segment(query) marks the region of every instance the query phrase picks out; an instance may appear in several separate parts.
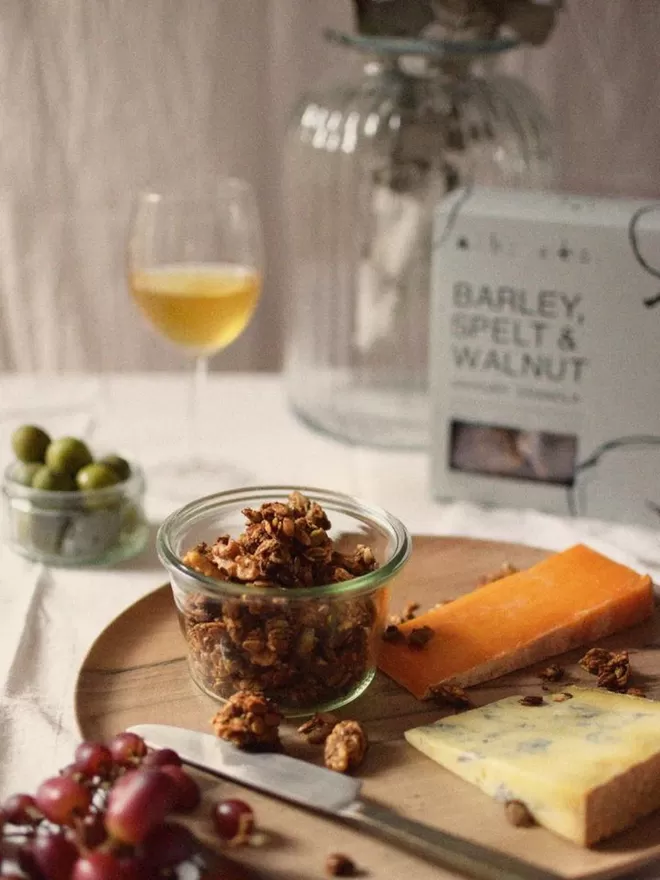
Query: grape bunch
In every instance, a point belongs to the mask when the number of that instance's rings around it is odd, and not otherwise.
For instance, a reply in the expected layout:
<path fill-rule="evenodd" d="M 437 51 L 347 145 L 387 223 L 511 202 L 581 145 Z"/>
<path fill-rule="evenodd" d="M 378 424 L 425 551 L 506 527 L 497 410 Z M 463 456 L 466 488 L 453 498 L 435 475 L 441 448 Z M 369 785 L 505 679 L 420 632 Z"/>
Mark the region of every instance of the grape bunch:
<path fill-rule="evenodd" d="M 198 880 L 244 880 L 238 864 L 227 859 L 220 869 L 209 863 L 208 855 L 190 830 L 171 815 L 193 813 L 202 802 L 198 783 L 184 770 L 179 755 L 171 749 L 148 750 L 144 740 L 131 732 L 122 732 L 105 744 L 87 741 L 77 746 L 73 762 L 57 775 L 42 782 L 34 795 L 23 793 L 13 794 L 0 807 L 0 880 L 157 880 L 176 877 L 183 867 L 196 869 Z M 210 819 L 218 836 L 230 844 L 248 843 L 254 827 L 254 816 L 249 804 L 229 798 L 212 804 Z"/>

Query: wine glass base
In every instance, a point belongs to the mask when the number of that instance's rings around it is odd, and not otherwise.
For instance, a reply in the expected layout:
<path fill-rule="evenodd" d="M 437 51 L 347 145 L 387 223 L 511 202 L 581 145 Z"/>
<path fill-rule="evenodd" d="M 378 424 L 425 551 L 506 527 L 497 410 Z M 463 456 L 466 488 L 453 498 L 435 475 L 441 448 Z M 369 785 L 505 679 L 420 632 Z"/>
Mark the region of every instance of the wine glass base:
<path fill-rule="evenodd" d="M 191 459 L 168 459 L 147 469 L 147 486 L 149 493 L 161 499 L 183 504 L 214 493 L 251 485 L 254 481 L 254 475 L 248 471 L 225 460 L 205 457 L 198 457 Z"/>

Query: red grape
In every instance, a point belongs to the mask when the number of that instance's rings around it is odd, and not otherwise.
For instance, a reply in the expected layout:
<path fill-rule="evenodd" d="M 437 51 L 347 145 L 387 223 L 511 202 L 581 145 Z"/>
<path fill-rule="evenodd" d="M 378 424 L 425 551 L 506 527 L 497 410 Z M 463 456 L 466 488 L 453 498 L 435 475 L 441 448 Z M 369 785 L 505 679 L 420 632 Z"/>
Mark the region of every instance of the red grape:
<path fill-rule="evenodd" d="M 108 799 L 105 822 L 109 834 L 117 840 L 127 844 L 135 844 L 141 842 L 152 828 L 162 823 L 165 817 L 172 807 L 175 797 L 175 784 L 169 776 L 160 770 L 148 768 L 125 775 L 111 790 Z"/>
<path fill-rule="evenodd" d="M 172 779 L 175 785 L 174 801 L 172 807 L 173 811 L 178 812 L 186 813 L 194 811 L 199 805 L 201 801 L 201 792 L 199 786 L 196 781 L 179 766 L 167 765 L 159 768 L 160 772 L 165 774 Z"/>
<path fill-rule="evenodd" d="M 99 813 L 93 813 L 84 818 L 84 822 L 79 825 L 77 830 L 80 837 L 81 844 L 87 849 L 94 849 L 106 840 L 108 835 L 105 827 L 103 814 Z"/>
<path fill-rule="evenodd" d="M 109 743 L 108 748 L 114 761 L 123 766 L 133 766 L 142 758 L 147 754 L 147 746 L 143 739 L 134 733 L 126 732 L 122 732 L 113 737 Z"/>
<path fill-rule="evenodd" d="M 196 850 L 196 842 L 194 836 L 186 827 L 174 822 L 166 822 L 151 830 L 141 844 L 140 851 L 143 860 L 146 865 L 157 871 L 175 866 L 189 859 Z"/>
<path fill-rule="evenodd" d="M 180 766 L 182 763 L 180 756 L 172 749 L 167 748 L 148 752 L 142 762 L 142 766 Z"/>
<path fill-rule="evenodd" d="M 71 880 L 142 880 L 146 876 L 141 870 L 138 860 L 130 858 L 121 858 L 114 854 L 98 850 L 87 854 L 79 859 L 74 866 L 71 876 Z"/>
<path fill-rule="evenodd" d="M 228 841 L 240 841 L 247 840 L 254 827 L 254 814 L 252 808 L 246 803 L 237 799 L 228 799 L 217 802 L 212 809 L 212 817 L 218 835 Z"/>
<path fill-rule="evenodd" d="M 20 793 L 10 796 L 4 803 L 2 809 L 7 823 L 14 825 L 32 825 L 39 821 L 43 818 L 42 813 L 37 804 L 34 797 L 27 794 Z"/>
<path fill-rule="evenodd" d="M 42 875 L 34 854 L 30 845 L 27 844 L 20 847 L 16 853 L 16 860 L 21 870 L 30 878 L 37 878 L 37 880 L 42 880 Z"/>
<path fill-rule="evenodd" d="M 121 872 L 118 880 L 161 880 L 162 875 L 145 862 L 141 857 L 133 855 L 129 858 L 123 858 L 121 861 Z M 178 876 L 173 873 L 172 878 Z"/>
<path fill-rule="evenodd" d="M 78 857 L 77 847 L 60 833 L 54 834 L 39 834 L 30 846 L 35 861 L 41 872 L 47 880 L 69 880 L 72 868 Z"/>
<path fill-rule="evenodd" d="M 75 763 L 70 763 L 72 764 L 67 765 L 59 771 L 60 776 L 73 778 L 77 783 L 83 780 L 85 775 L 86 774 L 82 773 Z"/>
<path fill-rule="evenodd" d="M 206 868 L 199 877 L 198 880 L 249 880 L 254 876 L 246 870 L 246 868 L 236 862 L 223 858 L 212 868 Z"/>
<path fill-rule="evenodd" d="M 99 743 L 93 742 L 83 742 L 76 748 L 74 758 L 74 766 L 87 777 L 96 777 L 107 778 L 113 766 L 113 757 L 109 749 L 105 746 Z"/>
<path fill-rule="evenodd" d="M 36 795 L 36 803 L 47 819 L 56 824 L 65 825 L 73 825 L 76 817 L 82 817 L 88 810 L 91 800 L 90 791 L 70 777 L 58 776 L 46 780 L 38 787 Z"/>

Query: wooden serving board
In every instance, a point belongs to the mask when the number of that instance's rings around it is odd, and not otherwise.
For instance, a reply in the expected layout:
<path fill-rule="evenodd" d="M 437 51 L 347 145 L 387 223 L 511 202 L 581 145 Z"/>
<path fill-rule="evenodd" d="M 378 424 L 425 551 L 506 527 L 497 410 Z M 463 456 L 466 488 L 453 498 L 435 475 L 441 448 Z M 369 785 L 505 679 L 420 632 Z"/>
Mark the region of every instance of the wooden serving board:
<path fill-rule="evenodd" d="M 521 858 L 570 878 L 601 878 L 621 875 L 660 855 L 660 812 L 595 850 L 582 849 L 539 828 L 517 829 L 506 822 L 502 806 L 414 750 L 403 739 L 405 729 L 439 719 L 443 713 L 417 700 L 381 673 L 364 695 L 338 713 L 342 718 L 356 718 L 366 725 L 371 746 L 359 774 L 364 781 L 364 794 L 409 816 Z M 76 711 L 81 732 L 84 738 L 106 738 L 136 723 L 167 723 L 210 732 L 209 721 L 218 705 L 198 690 L 188 676 L 184 647 L 169 588 L 164 586 L 132 606 L 107 627 L 92 648 L 80 671 L 76 692 Z M 425 880 L 455 876 L 447 871 L 336 822 L 210 776 L 202 777 L 206 797 L 240 796 L 251 801 L 265 835 L 264 846 L 244 848 L 235 855 L 243 862 L 257 868 L 264 877 L 306 880 L 322 877 L 328 852 L 347 852 L 370 877 Z M 454 538 L 417 537 L 410 562 L 394 585 L 391 611 L 399 611 L 408 601 L 418 601 L 425 608 L 473 589 L 484 573 L 494 571 L 506 561 L 524 569 L 547 555 L 544 551 L 521 546 Z M 660 697 L 660 632 L 656 620 L 602 641 L 602 646 L 630 649 L 636 684 L 644 686 L 649 696 Z M 470 691 L 476 705 L 514 694 L 541 693 L 536 668 L 508 675 Z M 304 744 L 291 723 L 282 734 L 288 754 L 322 763 L 322 749 Z M 576 665 L 582 650 L 560 657 L 573 682 L 593 686 L 595 681 Z M 203 838 L 211 830 L 203 808 L 194 826 Z"/>

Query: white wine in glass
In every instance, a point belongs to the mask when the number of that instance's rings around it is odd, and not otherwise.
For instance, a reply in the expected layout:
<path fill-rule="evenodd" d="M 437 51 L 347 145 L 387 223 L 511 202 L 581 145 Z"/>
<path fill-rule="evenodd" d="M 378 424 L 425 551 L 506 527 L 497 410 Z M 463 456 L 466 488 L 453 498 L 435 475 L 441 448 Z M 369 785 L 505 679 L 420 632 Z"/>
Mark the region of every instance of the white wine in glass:
<path fill-rule="evenodd" d="M 194 356 L 195 366 L 188 426 L 188 450 L 171 473 L 172 477 L 183 484 L 178 495 L 194 495 L 198 486 L 205 492 L 214 490 L 208 478 L 217 478 L 215 488 L 222 488 L 231 478 L 231 469 L 221 462 L 203 458 L 198 452 L 199 438 L 203 435 L 201 405 L 206 393 L 208 357 L 232 344 L 246 328 L 256 308 L 261 291 L 263 265 L 261 229 L 254 195 L 247 182 L 233 178 L 221 181 L 206 195 L 189 195 L 178 193 L 144 193 L 137 199 L 130 230 L 128 261 L 130 291 L 138 307 L 158 332 Z"/>

